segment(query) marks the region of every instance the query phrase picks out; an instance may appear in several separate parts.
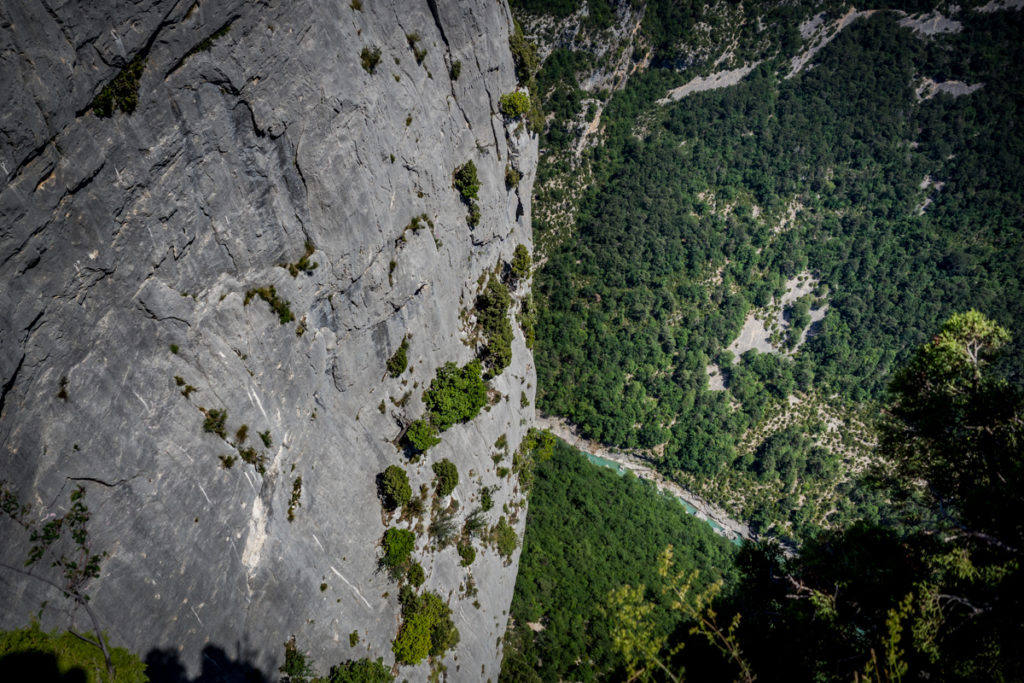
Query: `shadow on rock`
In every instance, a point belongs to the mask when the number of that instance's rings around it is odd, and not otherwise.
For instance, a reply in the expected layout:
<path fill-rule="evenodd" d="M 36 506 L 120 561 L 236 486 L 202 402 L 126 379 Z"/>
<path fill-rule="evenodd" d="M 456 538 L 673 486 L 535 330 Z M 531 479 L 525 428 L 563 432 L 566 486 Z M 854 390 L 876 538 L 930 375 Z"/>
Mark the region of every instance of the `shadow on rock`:
<path fill-rule="evenodd" d="M 190 678 L 180 660 L 178 653 L 172 650 L 153 649 L 146 656 L 147 674 L 151 683 L 269 683 L 269 680 L 263 672 L 248 660 L 254 658 L 255 653 L 241 652 L 237 658 L 233 659 L 220 647 L 208 644 L 202 651 L 201 673 L 196 677 Z"/>

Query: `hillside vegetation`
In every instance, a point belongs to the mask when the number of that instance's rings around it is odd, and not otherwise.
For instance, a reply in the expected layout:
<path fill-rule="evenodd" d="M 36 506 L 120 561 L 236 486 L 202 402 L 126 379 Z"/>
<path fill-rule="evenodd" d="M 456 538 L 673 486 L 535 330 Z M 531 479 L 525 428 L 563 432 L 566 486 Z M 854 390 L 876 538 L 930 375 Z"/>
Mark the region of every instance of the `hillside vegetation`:
<path fill-rule="evenodd" d="M 786 445 L 792 458 L 771 443 L 767 419 L 787 410 L 787 397 L 824 408 L 843 422 L 881 398 L 892 371 L 952 313 L 974 307 L 1011 328 L 1023 315 L 1024 136 L 1018 122 L 1024 84 L 1014 65 L 1024 63 L 1024 12 L 958 12 L 961 32 L 922 35 L 899 23 L 905 14 L 883 10 L 854 20 L 790 79 L 791 58 L 807 46 L 797 28 L 825 7 L 759 8 L 766 33 L 747 35 L 753 17 L 711 9 L 684 16 L 655 2 L 643 5 L 643 29 L 633 47 L 651 61 L 602 105 L 600 143 L 574 158 L 572 112 L 590 97 L 578 84 L 601 64 L 592 54 L 556 48 L 536 78 L 554 115 L 542 143 L 545 152 L 536 199 L 538 242 L 545 245 L 547 262 L 537 273 L 539 408 L 577 423 L 588 436 L 611 445 L 654 453 L 658 468 L 712 495 L 765 530 L 798 537 L 857 516 L 879 518 L 878 502 L 856 487 L 855 476 L 866 457 L 850 439 L 833 447 L 814 437 L 817 431 L 848 432 L 819 419 L 797 419 Z M 817 283 L 812 300 L 784 312 L 795 325 L 806 325 L 809 311 L 829 307 L 793 355 L 748 352 L 740 359 L 725 351 L 752 311 L 782 297 L 787 280 L 808 272 Z M 676 103 L 658 104 L 670 89 L 713 68 L 717 44 L 729 55 L 717 68 L 761 60 L 742 81 L 729 87 L 693 93 Z M 927 80 L 983 85 L 960 98 L 941 92 L 925 99 Z M 570 206 L 570 221 L 545 220 L 545 206 Z M 726 391 L 710 391 L 706 369 L 720 367 Z M 567 175 L 589 176 L 590 182 L 572 198 Z M 1018 341 L 1005 361 L 1019 365 L 1024 356 Z M 710 483 L 728 477 L 733 496 Z M 846 8 L 835 6 L 821 20 L 841 16 Z M 698 33 L 708 60 L 694 52 Z M 814 508 L 796 512 L 808 500 Z"/>

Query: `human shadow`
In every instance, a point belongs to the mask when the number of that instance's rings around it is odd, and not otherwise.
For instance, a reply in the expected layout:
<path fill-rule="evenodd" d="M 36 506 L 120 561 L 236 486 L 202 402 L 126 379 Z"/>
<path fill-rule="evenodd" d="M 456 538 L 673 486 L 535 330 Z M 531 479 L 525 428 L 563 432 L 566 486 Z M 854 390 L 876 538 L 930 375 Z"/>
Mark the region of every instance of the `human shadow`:
<path fill-rule="evenodd" d="M 220 646 L 208 645 L 202 650 L 201 670 L 197 677 L 190 678 L 176 651 L 169 649 L 153 649 L 148 652 L 145 659 L 147 675 L 151 683 L 269 683 L 270 679 L 256 666 L 249 661 L 252 653 L 240 652 L 237 658 L 231 658 Z"/>

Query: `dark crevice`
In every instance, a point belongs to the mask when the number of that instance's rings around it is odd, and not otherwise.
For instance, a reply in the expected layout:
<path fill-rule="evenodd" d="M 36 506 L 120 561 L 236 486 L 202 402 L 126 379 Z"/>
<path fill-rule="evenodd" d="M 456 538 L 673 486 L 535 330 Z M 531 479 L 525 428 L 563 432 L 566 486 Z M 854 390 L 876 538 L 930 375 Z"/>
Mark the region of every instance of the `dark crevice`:
<path fill-rule="evenodd" d="M 187 51 L 171 69 L 166 72 L 164 78 L 167 78 L 184 65 L 187 60 L 193 56 L 200 53 L 211 49 L 215 41 L 226 35 L 232 25 L 239 17 L 239 15 L 234 15 L 218 28 Z"/>
<path fill-rule="evenodd" d="M 13 388 L 24 363 L 25 355 L 23 354 L 20 359 L 17 366 L 9 380 L 5 383 L 0 391 L 0 416 L 4 414 L 4 409 L 7 397 L 9 393 Z"/>
<path fill-rule="evenodd" d="M 74 186 L 68 189 L 66 196 L 75 194 L 90 184 L 105 167 L 105 161 L 91 173 L 85 177 L 79 180 L 79 182 Z"/>
<path fill-rule="evenodd" d="M 436 0 L 426 0 L 443 42 L 445 43 L 446 49 L 450 52 L 450 46 L 447 38 L 439 15 Z"/>
<path fill-rule="evenodd" d="M 98 484 L 108 488 L 112 488 L 128 482 L 140 475 L 134 475 L 133 477 L 123 478 L 111 483 L 98 478 L 85 476 L 79 477 L 67 477 L 68 480 L 73 481 L 86 481 Z"/>
<path fill-rule="evenodd" d="M 42 317 L 45 313 L 45 309 L 39 312 L 27 326 L 23 329 L 30 334 L 35 328 L 38 322 Z"/>
<path fill-rule="evenodd" d="M 257 123 L 252 105 L 245 99 L 240 97 L 240 93 L 231 86 L 232 94 L 239 97 L 238 103 L 244 106 L 248 111 L 249 117 L 254 133 L 258 138 L 262 138 L 266 136 L 266 131 L 260 127 Z"/>
<path fill-rule="evenodd" d="M 53 143 L 57 136 L 56 132 L 37 147 L 30 151 L 24 159 L 11 174 L 8 175 L 8 178 L 14 178 L 20 175 L 25 168 L 43 154 L 48 146 Z"/>

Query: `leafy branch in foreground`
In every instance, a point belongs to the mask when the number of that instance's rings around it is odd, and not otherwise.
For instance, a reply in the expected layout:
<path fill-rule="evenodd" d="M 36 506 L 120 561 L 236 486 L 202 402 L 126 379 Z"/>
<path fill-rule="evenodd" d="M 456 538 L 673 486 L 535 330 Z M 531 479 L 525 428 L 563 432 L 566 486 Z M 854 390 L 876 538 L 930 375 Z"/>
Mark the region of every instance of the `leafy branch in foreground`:
<path fill-rule="evenodd" d="M 660 630 L 653 617 L 656 607 L 654 603 L 645 599 L 646 586 L 641 585 L 635 588 L 627 584 L 611 591 L 608 598 L 609 610 L 618 624 L 612 631 L 613 646 L 622 654 L 631 673 L 630 680 L 644 679 L 650 680 L 655 670 L 659 671 L 670 680 L 678 683 L 683 680 L 682 671 L 674 672 L 668 663 L 682 650 L 684 643 L 680 641 L 666 649 L 667 637 Z M 676 572 L 673 560 L 673 548 L 670 544 L 660 555 L 658 573 L 664 581 L 662 592 L 670 597 L 672 608 L 694 622 L 689 634 L 703 636 L 740 670 L 739 680 L 752 683 L 755 679 L 752 669 L 744 657 L 736 634 L 740 621 L 740 614 L 734 615 L 728 626 L 724 628 L 717 623 L 717 614 L 712 605 L 722 590 L 723 583 L 718 580 L 697 593 L 692 590 L 699 574 L 697 570 Z"/>
<path fill-rule="evenodd" d="M 30 517 L 30 506 L 21 504 L 6 482 L 0 482 L 0 511 L 28 532 L 32 544 L 23 568 L 0 562 L 0 567 L 40 581 L 57 589 L 85 610 L 93 625 L 95 640 L 71 631 L 72 635 L 102 650 L 109 677 L 114 678 L 114 666 L 95 613 L 89 605 L 89 596 L 83 591 L 89 580 L 99 576 L 101 562 L 106 553 L 93 553 L 89 545 L 87 523 L 90 517 L 85 501 L 86 490 L 80 485 L 70 493 L 71 508 L 62 516 L 53 518 L 40 527 L 39 522 Z M 60 580 L 31 571 L 31 567 L 42 564 L 42 560 L 48 557 L 53 558 L 50 565 L 60 571 Z"/>

